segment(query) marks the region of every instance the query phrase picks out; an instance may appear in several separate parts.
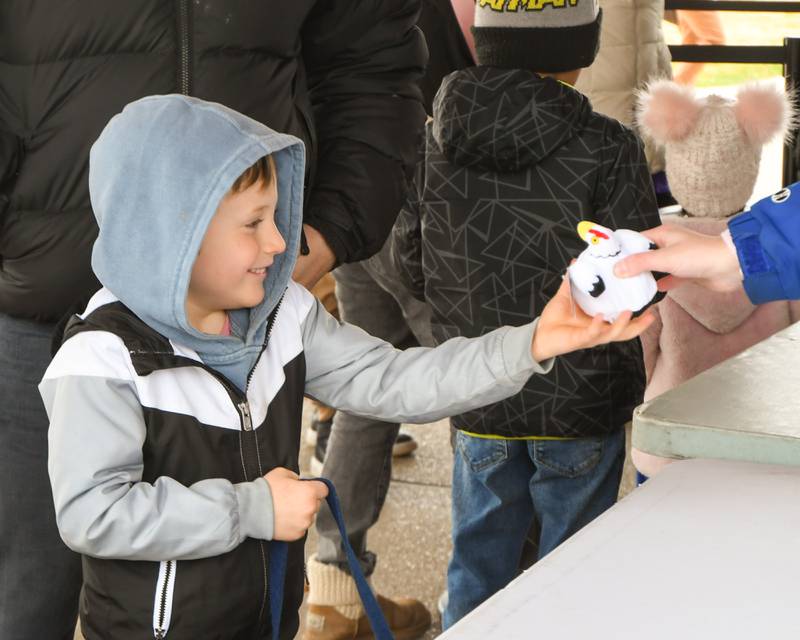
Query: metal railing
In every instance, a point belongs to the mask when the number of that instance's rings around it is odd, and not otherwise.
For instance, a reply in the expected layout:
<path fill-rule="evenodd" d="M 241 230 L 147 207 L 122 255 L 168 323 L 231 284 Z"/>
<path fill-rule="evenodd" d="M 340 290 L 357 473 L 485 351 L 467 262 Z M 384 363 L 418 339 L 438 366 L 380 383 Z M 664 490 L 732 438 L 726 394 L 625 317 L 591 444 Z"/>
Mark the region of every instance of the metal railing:
<path fill-rule="evenodd" d="M 774 64 L 782 65 L 787 90 L 800 87 L 800 38 L 784 38 L 783 46 L 705 45 L 669 45 L 673 62 L 743 63 Z M 800 13 L 800 2 L 791 2 L 747 0 L 665 0 L 665 10 L 684 10 Z M 783 161 L 783 186 L 800 180 L 800 133 L 784 146 Z"/>

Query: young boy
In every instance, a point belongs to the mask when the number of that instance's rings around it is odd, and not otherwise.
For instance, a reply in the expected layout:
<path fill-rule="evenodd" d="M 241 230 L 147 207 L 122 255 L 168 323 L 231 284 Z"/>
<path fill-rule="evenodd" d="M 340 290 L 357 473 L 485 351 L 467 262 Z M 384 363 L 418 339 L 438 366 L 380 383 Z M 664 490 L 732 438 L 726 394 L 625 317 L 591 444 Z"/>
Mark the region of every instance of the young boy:
<path fill-rule="evenodd" d="M 302 227 L 303 145 L 295 138 L 277 133 L 227 108 L 182 96 L 154 96 L 134 102 L 111 120 L 90 152 L 90 194 L 100 230 L 93 250 L 92 267 L 103 286 L 80 317 L 74 319 L 40 387 L 51 422 L 49 466 L 59 529 L 68 546 L 83 554 L 82 628 L 85 638 L 251 639 L 271 637 L 268 566 L 270 540 L 298 541 L 290 546 L 280 637 L 294 638 L 303 588 L 303 538 L 327 490 L 322 483 L 297 479 L 303 393 L 343 410 L 394 420 L 428 421 L 515 394 L 532 373 L 546 373 L 550 358 L 565 351 L 639 334 L 649 321 L 626 318 L 612 326 L 571 313 L 566 285 L 537 321 L 517 328 L 505 328 L 477 340 L 455 340 L 438 348 L 401 351 L 352 327 L 335 321 L 307 291 L 290 280 Z"/>
<path fill-rule="evenodd" d="M 645 229 L 659 223 L 659 217 L 642 146 L 636 135 L 618 122 L 594 112 L 586 98 L 570 86 L 597 53 L 601 14 L 596 0 L 557 2 L 482 0 L 475 5 L 475 38 L 478 66 L 451 74 L 444 80 L 434 103 L 433 121 L 426 126 L 425 158 L 418 166 L 416 195 L 399 217 L 394 232 L 393 257 L 415 294 L 431 303 L 434 338 L 440 343 L 457 336 L 473 337 L 537 314 L 559 287 L 565 264 L 587 246 L 575 230 L 582 219 L 611 228 Z M 624 459 L 624 425 L 643 396 L 644 378 L 640 343 L 634 341 L 576 353 L 556 361 L 552 375 L 532 378 L 514 398 L 451 418 L 457 431 L 453 484 L 453 554 L 448 570 L 448 604 L 444 612 L 444 627 L 450 626 L 514 578 L 518 571 L 524 542 L 533 525 L 538 531 L 538 557 L 542 557 L 615 502 Z"/>

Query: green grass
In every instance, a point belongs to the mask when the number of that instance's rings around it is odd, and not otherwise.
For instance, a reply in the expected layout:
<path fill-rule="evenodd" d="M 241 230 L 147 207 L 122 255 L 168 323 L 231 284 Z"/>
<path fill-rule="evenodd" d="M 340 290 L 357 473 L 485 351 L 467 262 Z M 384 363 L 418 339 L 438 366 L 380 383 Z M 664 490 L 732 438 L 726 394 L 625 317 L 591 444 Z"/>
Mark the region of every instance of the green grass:
<path fill-rule="evenodd" d="M 734 12 L 720 11 L 728 45 L 782 45 L 784 37 L 800 37 L 800 13 Z M 711 87 L 740 84 L 744 82 L 783 76 L 782 65 L 735 64 L 721 63 L 708 63 L 696 80 L 696 87 Z M 676 26 L 670 23 L 664 22 L 663 27 L 666 40 L 668 44 L 679 44 L 681 40 L 680 34 Z M 673 69 L 677 68 L 679 63 L 675 63 Z"/>
<path fill-rule="evenodd" d="M 781 76 L 783 73 L 781 65 L 748 64 L 709 63 L 703 69 L 696 81 L 696 87 L 710 87 L 736 85 L 753 80 L 759 80 Z"/>

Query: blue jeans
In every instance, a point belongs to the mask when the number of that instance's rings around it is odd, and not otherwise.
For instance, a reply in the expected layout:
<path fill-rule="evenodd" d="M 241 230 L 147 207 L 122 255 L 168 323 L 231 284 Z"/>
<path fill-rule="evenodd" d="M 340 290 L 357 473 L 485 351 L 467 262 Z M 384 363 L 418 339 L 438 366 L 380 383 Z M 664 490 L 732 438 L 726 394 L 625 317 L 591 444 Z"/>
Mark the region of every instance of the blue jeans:
<path fill-rule="evenodd" d="M 13 318 L 0 313 L 0 639 L 72 640 L 76 624 L 78 599 L 82 579 L 80 557 L 65 546 L 58 534 L 47 468 L 47 440 L 48 420 L 37 386 L 50 361 L 50 341 L 54 326 Z"/>
<path fill-rule="evenodd" d="M 532 441 L 476 438 L 459 431 L 456 437 L 452 494 L 452 527 L 453 549 L 447 577 L 448 602 L 443 619 L 443 628 L 448 628 L 516 577 L 525 538 L 535 520 L 539 526 L 539 559 L 545 555 L 615 503 L 621 478 L 625 452 L 625 431 L 621 429 L 616 433 L 603 437 L 568 440 L 536 440 Z"/>

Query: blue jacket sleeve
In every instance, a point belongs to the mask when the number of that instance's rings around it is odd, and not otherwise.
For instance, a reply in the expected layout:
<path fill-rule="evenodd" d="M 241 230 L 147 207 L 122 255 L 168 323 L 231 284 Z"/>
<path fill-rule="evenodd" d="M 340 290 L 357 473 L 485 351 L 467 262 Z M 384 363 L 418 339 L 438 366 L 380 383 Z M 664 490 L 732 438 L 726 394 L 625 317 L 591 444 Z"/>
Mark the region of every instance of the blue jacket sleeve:
<path fill-rule="evenodd" d="M 800 299 L 800 181 L 752 205 L 750 210 L 732 219 L 728 225 L 737 253 L 744 279 L 743 284 L 746 292 L 753 303 L 758 304 L 775 300 Z"/>

